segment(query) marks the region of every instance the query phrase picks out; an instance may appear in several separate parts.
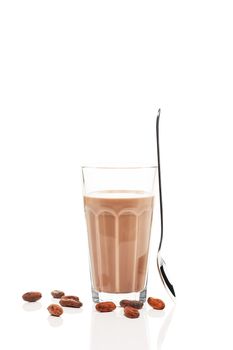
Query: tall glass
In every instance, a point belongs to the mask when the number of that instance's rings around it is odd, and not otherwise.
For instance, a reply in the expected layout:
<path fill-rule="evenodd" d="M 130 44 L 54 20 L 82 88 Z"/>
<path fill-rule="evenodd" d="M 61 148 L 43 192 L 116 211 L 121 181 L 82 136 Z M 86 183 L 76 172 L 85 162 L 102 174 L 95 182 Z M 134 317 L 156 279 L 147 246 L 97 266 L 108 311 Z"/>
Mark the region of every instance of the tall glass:
<path fill-rule="evenodd" d="M 154 200 L 154 195 L 155 179 L 157 171 L 157 167 L 82 167 L 83 178 L 84 204 L 88 236 L 90 263 L 90 270 L 93 302 L 95 302 L 111 300 L 118 304 L 121 299 L 131 299 L 145 301 L 146 297 L 148 268 L 147 268 Z"/>

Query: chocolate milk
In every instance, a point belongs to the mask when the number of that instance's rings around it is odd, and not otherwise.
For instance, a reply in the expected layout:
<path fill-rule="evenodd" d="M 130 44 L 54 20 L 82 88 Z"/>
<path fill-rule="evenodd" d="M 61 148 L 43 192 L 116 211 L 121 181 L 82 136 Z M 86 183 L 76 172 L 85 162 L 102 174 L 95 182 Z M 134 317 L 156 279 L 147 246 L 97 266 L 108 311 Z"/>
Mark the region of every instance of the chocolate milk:
<path fill-rule="evenodd" d="M 93 287 L 97 292 L 116 293 L 126 293 L 142 291 L 145 287 L 147 274 L 147 265 L 153 206 L 153 196 L 147 193 L 138 191 L 105 191 L 101 192 L 97 192 L 84 196 L 84 202 L 88 232 L 91 270 Z"/>

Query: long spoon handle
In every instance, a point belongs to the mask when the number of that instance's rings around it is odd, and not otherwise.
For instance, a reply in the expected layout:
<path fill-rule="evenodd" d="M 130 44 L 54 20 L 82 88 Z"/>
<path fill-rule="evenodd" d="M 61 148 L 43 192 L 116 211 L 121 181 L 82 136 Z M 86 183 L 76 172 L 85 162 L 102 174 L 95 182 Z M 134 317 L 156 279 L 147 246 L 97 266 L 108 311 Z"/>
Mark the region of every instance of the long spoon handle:
<path fill-rule="evenodd" d="M 160 275 L 165 286 L 166 286 L 167 290 L 174 301 L 176 296 L 173 285 L 172 285 L 167 276 L 167 274 L 165 271 L 165 262 L 160 255 L 161 245 L 162 247 L 163 235 L 163 210 L 162 195 L 161 174 L 160 157 L 159 136 L 159 123 L 161 111 L 159 108 L 156 121 L 156 130 L 157 150 L 158 171 L 159 196 L 160 196 L 159 202 L 160 204 L 160 218 L 161 230 L 160 241 L 158 251 L 157 259 L 157 263 Z"/>
<path fill-rule="evenodd" d="M 160 251 L 162 245 L 163 237 L 163 211 L 162 194 L 161 175 L 160 156 L 159 136 L 159 123 L 161 111 L 159 108 L 156 120 L 156 135 L 157 149 L 157 153 L 158 171 L 158 178 L 159 188 L 160 206 L 160 215 L 161 229 L 161 233 L 159 246 L 158 251 Z"/>

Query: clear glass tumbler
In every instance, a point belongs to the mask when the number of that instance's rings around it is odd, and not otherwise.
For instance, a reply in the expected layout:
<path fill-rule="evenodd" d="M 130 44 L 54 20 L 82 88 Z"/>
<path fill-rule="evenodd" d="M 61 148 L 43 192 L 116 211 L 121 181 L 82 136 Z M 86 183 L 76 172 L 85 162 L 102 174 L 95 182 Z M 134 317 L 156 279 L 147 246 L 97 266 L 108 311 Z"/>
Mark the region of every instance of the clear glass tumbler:
<path fill-rule="evenodd" d="M 154 201 L 154 196 L 155 180 L 157 172 L 157 167 L 154 166 L 150 167 L 82 167 L 83 178 L 84 204 L 88 235 L 92 292 L 93 302 L 108 301 L 113 301 L 118 304 L 123 299 L 146 300 L 147 278 L 148 269 L 147 269 Z"/>

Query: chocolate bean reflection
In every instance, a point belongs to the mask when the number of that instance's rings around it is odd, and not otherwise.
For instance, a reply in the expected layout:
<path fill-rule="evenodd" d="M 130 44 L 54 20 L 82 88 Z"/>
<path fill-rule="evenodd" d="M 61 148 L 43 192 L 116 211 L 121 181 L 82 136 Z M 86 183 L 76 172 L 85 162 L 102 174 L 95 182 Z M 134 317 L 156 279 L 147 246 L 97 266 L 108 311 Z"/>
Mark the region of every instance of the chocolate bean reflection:
<path fill-rule="evenodd" d="M 41 309 L 42 305 L 41 302 L 28 302 L 24 303 L 22 307 L 24 311 L 31 312 L 31 311 L 35 311 Z"/>

